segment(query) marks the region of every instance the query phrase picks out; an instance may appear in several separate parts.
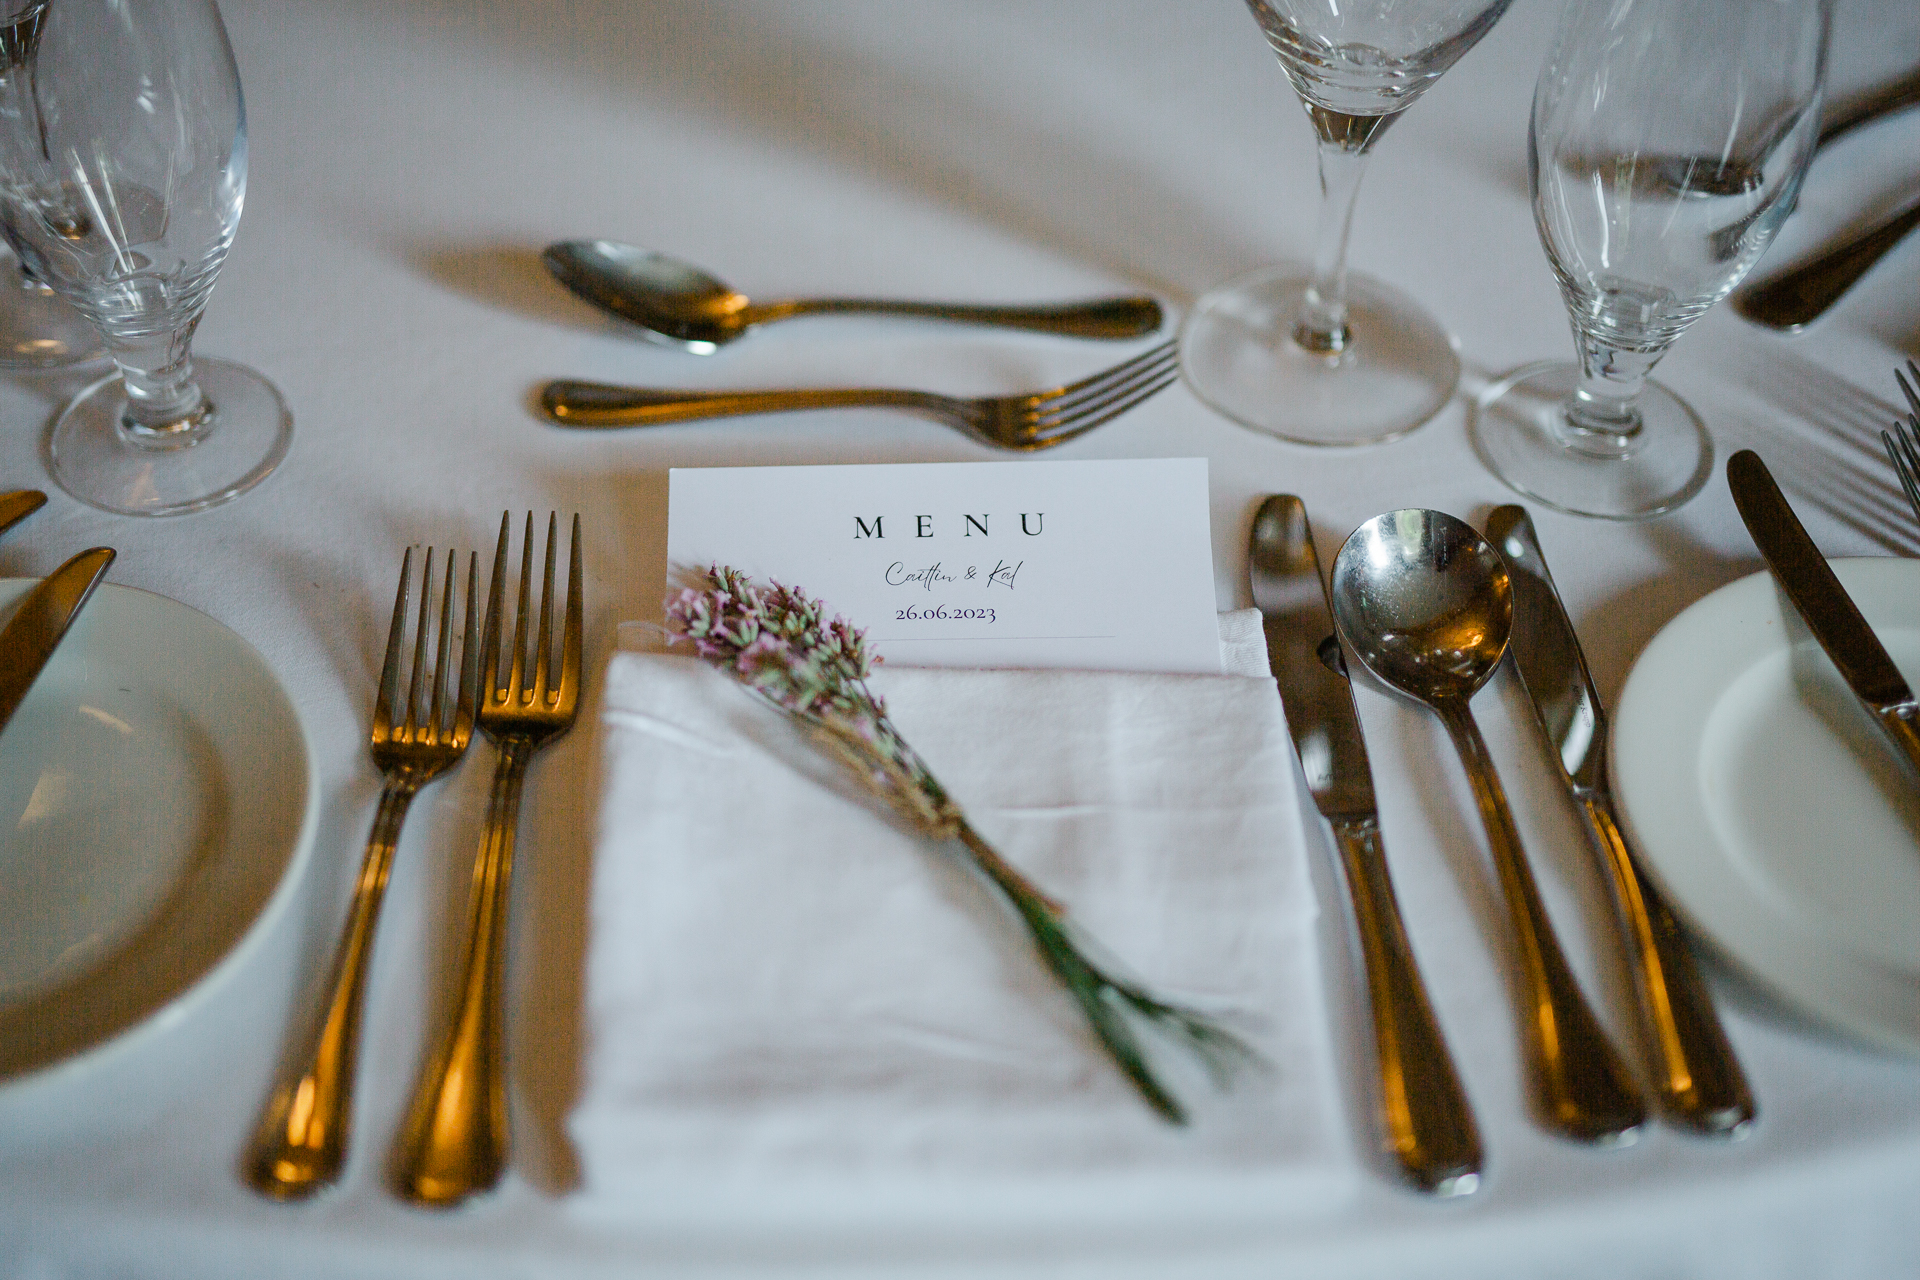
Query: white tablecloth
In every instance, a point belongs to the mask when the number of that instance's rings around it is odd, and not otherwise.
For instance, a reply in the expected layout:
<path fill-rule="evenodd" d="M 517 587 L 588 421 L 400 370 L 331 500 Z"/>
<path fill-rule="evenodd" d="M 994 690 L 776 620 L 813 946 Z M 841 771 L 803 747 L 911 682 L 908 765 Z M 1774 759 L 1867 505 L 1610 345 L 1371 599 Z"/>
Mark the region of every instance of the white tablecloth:
<path fill-rule="evenodd" d="M 206 514 L 150 523 L 102 515 L 62 495 L 0 542 L 0 574 L 36 575 L 95 542 L 120 548 L 112 578 L 191 603 L 259 646 L 300 709 L 320 777 L 320 844 L 291 906 L 208 998 L 126 1047 L 0 1089 L 0 1277 L 356 1277 L 847 1274 L 1891 1276 L 1920 1274 L 1920 1067 L 1838 1043 L 1728 981 L 1717 987 L 1764 1112 L 1756 1134 L 1731 1147 L 1656 1129 L 1627 1151 L 1578 1151 L 1526 1118 L 1496 907 L 1468 791 L 1432 720 L 1362 692 L 1393 870 L 1427 977 L 1484 1128 L 1488 1183 L 1465 1203 L 1427 1204 L 1376 1175 L 1343 907 L 1320 869 L 1328 992 L 1349 1069 L 1336 1097 L 1362 1191 L 1314 1211 L 1184 1202 L 1095 1234 L 960 1201 L 935 1218 L 810 1220 L 707 1212 L 684 1185 L 606 1213 L 583 1204 L 566 1126 L 579 1072 L 594 733 L 577 731 L 535 762 L 524 809 L 512 958 L 515 1165 L 500 1193 L 450 1216 L 404 1208 L 383 1189 L 386 1148 L 445 983 L 491 761 L 483 755 L 421 798 L 403 840 L 372 973 L 355 1152 L 341 1189 L 309 1206 L 269 1205 L 244 1190 L 234 1169 L 289 1021 L 336 931 L 378 789 L 363 738 L 394 576 L 405 544 L 488 546 L 503 507 L 585 515 L 590 672 L 604 666 L 622 620 L 659 616 L 669 466 L 975 459 L 994 455 L 939 425 L 885 413 L 840 412 L 598 435 L 553 429 L 528 410 L 529 392 L 548 375 L 716 387 L 852 381 L 980 392 L 1064 381 L 1118 358 L 1113 346 L 868 320 L 796 321 L 705 361 L 641 345 L 548 282 L 535 256 L 550 239 L 606 235 L 677 252 L 764 297 L 807 292 L 1035 299 L 1148 287 L 1182 308 L 1217 280 L 1308 247 L 1317 192 L 1307 123 L 1240 4 L 1131 0 L 852 0 L 801 6 L 767 0 L 231 0 L 226 12 L 248 95 L 252 166 L 247 212 L 196 345 L 266 371 L 294 406 L 296 439 L 283 469 L 256 493 Z M 1556 6 L 1524 0 L 1380 144 L 1354 226 L 1355 264 L 1412 292 L 1457 334 L 1470 379 L 1571 350 L 1561 303 L 1536 239 L 1526 193 L 1525 114 Z M 1902 247 L 1813 332 L 1788 340 L 1716 310 L 1681 340 L 1660 374 L 1704 412 L 1720 449 L 1761 448 L 1830 555 L 1920 550 L 1871 437 L 1896 400 L 1892 367 L 1920 351 L 1920 240 Z M 1242 432 L 1176 388 L 1058 455 L 1209 457 L 1218 604 L 1245 604 L 1243 537 L 1260 494 L 1303 494 L 1327 549 L 1363 518 L 1402 504 L 1440 507 L 1476 521 L 1511 496 L 1472 456 L 1461 402 L 1405 441 L 1360 452 L 1315 452 Z M 1608 700 L 1641 647 L 1679 608 L 1759 565 L 1718 476 L 1699 500 L 1662 521 L 1619 527 L 1533 513 Z M 1576 962 L 1614 1025 L 1626 1004 L 1618 965 L 1585 942 L 1606 903 L 1503 678 L 1478 704 Z M 1919 113 L 1849 140 L 1821 159 L 1769 270 L 1913 186 Z M 1841 96 L 1892 75 L 1920 49 L 1920 9 L 1902 0 L 1846 0 L 1837 18 L 1833 83 Z M 46 488 L 39 436 L 75 377 L 0 381 L 0 482 Z"/>

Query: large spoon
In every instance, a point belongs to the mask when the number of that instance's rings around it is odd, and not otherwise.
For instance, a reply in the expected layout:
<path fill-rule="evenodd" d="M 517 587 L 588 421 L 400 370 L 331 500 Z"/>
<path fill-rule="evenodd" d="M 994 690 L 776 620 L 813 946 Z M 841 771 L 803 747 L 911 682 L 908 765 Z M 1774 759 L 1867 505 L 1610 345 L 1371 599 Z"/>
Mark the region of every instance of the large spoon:
<path fill-rule="evenodd" d="M 885 313 L 1006 327 L 1084 338 L 1127 339 L 1153 333 L 1163 322 L 1159 303 L 1147 296 L 1124 296 L 1057 305 L 1001 306 L 863 299 L 802 299 L 757 303 L 697 267 L 657 252 L 609 240 L 574 240 L 549 245 L 541 256 L 545 266 L 562 284 L 584 300 L 647 331 L 647 336 L 697 354 L 710 354 L 754 327 L 802 315 L 828 313 Z"/>
<path fill-rule="evenodd" d="M 1504 657 L 1512 624 L 1511 579 L 1496 550 L 1462 521 L 1432 510 L 1402 510 L 1373 518 L 1353 532 L 1335 559 L 1331 592 L 1336 622 L 1345 644 L 1382 682 L 1432 710 L 1445 725 L 1469 775 L 1518 947 L 1529 1010 L 1525 1029 L 1530 1065 L 1543 1116 L 1554 1129 L 1577 1141 L 1615 1144 L 1631 1141 L 1647 1113 L 1619 1057 L 1585 1002 L 1554 936 L 1498 777 L 1470 709 L 1470 697 L 1488 681 Z"/>

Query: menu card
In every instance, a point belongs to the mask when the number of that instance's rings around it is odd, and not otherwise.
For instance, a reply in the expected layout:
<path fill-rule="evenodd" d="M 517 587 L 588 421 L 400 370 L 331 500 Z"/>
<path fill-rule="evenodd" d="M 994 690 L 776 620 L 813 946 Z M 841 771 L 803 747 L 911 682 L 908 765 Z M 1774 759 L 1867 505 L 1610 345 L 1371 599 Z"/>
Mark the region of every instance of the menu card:
<path fill-rule="evenodd" d="M 719 563 L 800 589 L 866 631 L 870 646 L 890 663 L 903 666 L 1034 667 L 1209 673 L 1221 671 L 1213 582 L 1206 459 L 1155 459 L 683 469 L 670 472 L 668 561 L 675 577 Z"/>

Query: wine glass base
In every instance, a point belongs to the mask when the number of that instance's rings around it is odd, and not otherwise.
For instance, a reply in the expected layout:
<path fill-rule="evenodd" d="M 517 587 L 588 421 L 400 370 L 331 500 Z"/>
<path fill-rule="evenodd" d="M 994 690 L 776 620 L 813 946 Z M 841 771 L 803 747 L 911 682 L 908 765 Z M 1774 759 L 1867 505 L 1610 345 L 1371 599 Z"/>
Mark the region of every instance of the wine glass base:
<path fill-rule="evenodd" d="M 195 377 L 214 410 L 207 430 L 195 440 L 157 445 L 132 438 L 120 425 L 127 397 L 117 372 L 83 389 L 55 420 L 49 444 L 50 470 L 59 487 L 85 503 L 115 513 L 144 516 L 186 514 L 227 502 L 257 484 L 275 469 L 290 447 L 292 416 L 278 391 L 255 371 L 229 361 L 195 358 Z"/>
<path fill-rule="evenodd" d="M 1635 403 L 1644 423 L 1632 449 L 1621 457 L 1600 457 L 1564 443 L 1561 408 L 1578 384 L 1581 369 L 1573 363 L 1551 362 L 1525 366 L 1486 388 L 1474 406 L 1470 429 L 1477 453 L 1493 473 L 1513 489 L 1552 508 L 1572 514 L 1627 521 L 1651 518 L 1679 507 L 1701 490 L 1712 471 L 1713 447 L 1703 422 L 1691 407 L 1666 388 L 1649 380 Z"/>
<path fill-rule="evenodd" d="M 24 275 L 13 256 L 0 252 L 0 370 L 46 370 L 67 367 L 102 358 L 105 352 L 98 331 L 81 314 L 51 290 L 38 285 Z"/>
<path fill-rule="evenodd" d="M 1334 446 L 1364 445 L 1394 439 L 1431 420 L 1451 398 L 1460 376 L 1460 363 L 1447 333 L 1410 298 L 1380 281 L 1348 274 L 1350 346 L 1336 357 L 1308 351 L 1292 336 L 1312 274 L 1302 266 L 1282 264 L 1242 275 L 1203 296 L 1181 330 L 1180 356 L 1183 378 L 1196 395 L 1216 411 L 1245 427 L 1299 443 Z"/>

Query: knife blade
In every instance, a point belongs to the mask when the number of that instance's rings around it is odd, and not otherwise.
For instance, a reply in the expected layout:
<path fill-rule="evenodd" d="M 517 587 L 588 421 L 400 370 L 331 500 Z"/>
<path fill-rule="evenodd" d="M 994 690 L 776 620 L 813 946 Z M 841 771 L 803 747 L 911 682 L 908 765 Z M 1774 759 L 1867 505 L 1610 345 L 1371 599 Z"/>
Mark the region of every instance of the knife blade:
<path fill-rule="evenodd" d="M 89 598 L 116 555 L 112 548 L 98 547 L 79 553 L 30 590 L 0 634 L 0 731 L 5 728 L 83 605 Z"/>
<path fill-rule="evenodd" d="M 1735 503 L 1749 532 L 1788 598 L 1850 687 L 1910 763 L 1920 774 L 1920 707 L 1908 685 L 1794 513 L 1762 460 L 1751 450 L 1741 450 L 1728 459 L 1727 475 Z"/>
<path fill-rule="evenodd" d="M 1367 754 L 1303 504 L 1293 495 L 1276 495 L 1265 499 L 1255 516 L 1249 547 L 1249 576 L 1253 599 L 1261 612 L 1269 659 L 1310 793 L 1339 853 L 1367 983 L 1378 1079 L 1378 1101 L 1386 1148 L 1415 1186 L 1443 1197 L 1471 1193 L 1479 1184 L 1482 1155 L 1477 1126 L 1415 963 L 1388 872 Z"/>
<path fill-rule="evenodd" d="M 1515 616 L 1509 651 L 1568 788 L 1584 812 L 1610 882 L 1627 946 L 1643 1040 L 1653 1055 L 1654 1076 L 1662 1110 L 1671 1121 L 1701 1133 L 1732 1137 L 1745 1133 L 1756 1114 L 1752 1094 L 1674 916 L 1638 867 L 1616 817 L 1607 771 L 1608 720 L 1578 640 L 1540 548 L 1529 514 L 1519 505 L 1505 505 L 1490 513 L 1485 533 L 1509 566 Z"/>
<path fill-rule="evenodd" d="M 46 503 L 48 497 L 43 491 L 23 490 L 0 494 L 0 532 L 4 532 Z"/>

